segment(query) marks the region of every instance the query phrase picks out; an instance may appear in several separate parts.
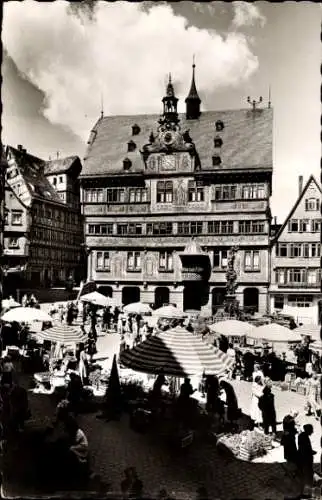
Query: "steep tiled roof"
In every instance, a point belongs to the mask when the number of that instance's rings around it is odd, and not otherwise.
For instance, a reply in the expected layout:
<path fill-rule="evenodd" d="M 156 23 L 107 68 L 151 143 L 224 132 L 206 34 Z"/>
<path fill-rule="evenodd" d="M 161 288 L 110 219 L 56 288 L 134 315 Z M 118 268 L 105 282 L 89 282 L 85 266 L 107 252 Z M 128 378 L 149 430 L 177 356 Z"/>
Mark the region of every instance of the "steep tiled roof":
<path fill-rule="evenodd" d="M 69 156 L 69 157 L 47 161 L 45 163 L 45 175 L 53 175 L 62 173 L 66 173 L 71 170 L 76 161 L 80 161 L 78 156 Z"/>
<path fill-rule="evenodd" d="M 218 169 L 229 169 L 272 168 L 272 132 L 273 110 L 266 108 L 253 111 L 249 109 L 221 111 L 213 111 L 203 112 L 198 120 L 186 120 L 185 115 L 180 114 L 180 121 L 182 132 L 190 128 L 190 135 L 196 146 L 203 170 L 212 169 L 212 156 L 214 152 L 214 138 L 218 133 L 215 128 L 215 122 L 220 119 L 224 124 L 224 128 L 219 134 L 224 142 L 220 152 L 222 163 Z M 143 146 L 149 142 L 149 136 L 152 130 L 156 133 L 158 124 L 159 115 L 134 115 L 130 116 L 110 116 L 99 119 L 91 133 L 81 176 L 103 175 L 123 172 L 123 161 L 127 156 L 132 162 L 131 172 L 142 172 L 144 168 L 143 162 L 140 152 Z M 132 152 L 127 152 L 127 143 L 132 139 L 138 147 Z M 132 137 L 132 127 L 136 123 L 140 128 L 140 133 Z"/>
<path fill-rule="evenodd" d="M 23 151 L 21 151 L 10 146 L 7 147 L 7 155 L 10 154 L 14 159 L 25 181 L 31 196 L 34 198 L 39 198 L 58 203 L 63 204 L 57 193 L 44 174 L 45 162 L 41 159 Z"/>

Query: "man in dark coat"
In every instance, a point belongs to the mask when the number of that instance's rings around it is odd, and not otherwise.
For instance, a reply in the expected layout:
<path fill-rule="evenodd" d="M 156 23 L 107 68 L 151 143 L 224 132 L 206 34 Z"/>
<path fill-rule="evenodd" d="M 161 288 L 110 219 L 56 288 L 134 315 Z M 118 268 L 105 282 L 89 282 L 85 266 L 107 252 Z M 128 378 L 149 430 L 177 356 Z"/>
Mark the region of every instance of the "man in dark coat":
<path fill-rule="evenodd" d="M 298 413 L 292 412 L 285 416 L 283 420 L 283 433 L 281 443 L 284 449 L 284 458 L 288 465 L 289 471 L 291 475 L 297 476 L 298 464 L 298 452 L 295 437 L 297 433 L 295 418 Z"/>
<path fill-rule="evenodd" d="M 271 387 L 265 386 L 263 390 L 263 395 L 259 399 L 259 407 L 262 413 L 263 426 L 266 436 L 269 432 L 269 427 L 271 427 L 273 434 L 276 434 L 276 414 L 274 400 L 274 396 L 271 391 Z"/>
<path fill-rule="evenodd" d="M 310 423 L 303 426 L 303 432 L 300 433 L 298 437 L 299 467 L 301 472 L 303 489 L 303 491 L 305 486 L 313 487 L 313 477 L 314 473 L 313 468 L 313 458 L 316 453 L 312 448 L 310 437 L 313 433 L 313 427 Z"/>

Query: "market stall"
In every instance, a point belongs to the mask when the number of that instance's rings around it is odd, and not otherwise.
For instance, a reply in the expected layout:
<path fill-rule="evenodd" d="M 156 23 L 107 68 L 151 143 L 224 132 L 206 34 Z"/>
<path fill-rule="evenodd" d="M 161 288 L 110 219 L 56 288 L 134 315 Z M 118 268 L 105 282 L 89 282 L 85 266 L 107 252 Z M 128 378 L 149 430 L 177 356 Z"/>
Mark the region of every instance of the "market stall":
<path fill-rule="evenodd" d="M 76 357 L 76 345 L 87 342 L 87 335 L 82 333 L 80 329 L 74 326 L 61 324 L 40 332 L 36 333 L 37 340 L 48 346 L 48 354 L 49 371 L 34 374 L 34 379 L 39 389 L 48 387 L 48 385 L 52 388 L 61 387 L 67 385 L 67 373 L 68 369 L 76 369 L 77 362 Z"/>

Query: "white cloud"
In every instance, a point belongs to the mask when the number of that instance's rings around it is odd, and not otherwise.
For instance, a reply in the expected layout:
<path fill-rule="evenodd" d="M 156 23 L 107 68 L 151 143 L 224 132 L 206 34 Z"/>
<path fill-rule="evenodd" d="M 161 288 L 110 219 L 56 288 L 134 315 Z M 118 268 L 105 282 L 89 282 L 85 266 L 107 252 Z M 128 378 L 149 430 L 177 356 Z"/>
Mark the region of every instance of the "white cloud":
<path fill-rule="evenodd" d="M 231 3 L 233 4 L 234 12 L 233 25 L 238 28 L 245 26 L 252 26 L 258 23 L 262 26 L 264 26 L 266 19 L 261 13 L 258 7 L 252 2 L 235 1 Z"/>
<path fill-rule="evenodd" d="M 157 113 L 161 110 L 161 98 L 164 94 L 166 74 L 171 71 L 177 94 L 181 99 L 181 107 L 190 85 L 192 54 L 196 54 L 197 70 L 197 83 L 200 93 L 208 93 L 221 86 L 236 85 L 249 78 L 258 67 L 257 57 L 251 52 L 247 39 L 244 35 L 234 32 L 224 38 L 214 31 L 203 30 L 192 26 L 188 27 L 184 17 L 174 15 L 171 5 L 154 5 L 147 11 L 142 10 L 139 5 L 126 2 L 98 2 L 94 20 L 69 14 L 68 2 L 62 1 L 43 3 L 28 0 L 24 2 L 11 1 L 4 4 L 3 41 L 5 47 L 19 69 L 24 74 L 45 93 L 47 106 L 43 113 L 51 122 L 68 126 L 82 138 L 87 138 L 89 130 L 89 120 L 95 121 L 99 114 L 101 96 L 103 92 L 106 114 Z"/>

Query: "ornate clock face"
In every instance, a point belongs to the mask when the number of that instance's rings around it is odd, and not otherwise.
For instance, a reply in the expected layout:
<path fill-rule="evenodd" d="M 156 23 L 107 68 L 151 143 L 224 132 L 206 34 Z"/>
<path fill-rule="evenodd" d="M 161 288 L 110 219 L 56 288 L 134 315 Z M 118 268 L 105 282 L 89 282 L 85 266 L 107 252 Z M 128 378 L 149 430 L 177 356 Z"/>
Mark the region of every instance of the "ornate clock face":
<path fill-rule="evenodd" d="M 176 143 L 178 139 L 178 135 L 175 131 L 167 130 L 162 134 L 161 141 L 166 147 L 170 147 L 174 145 L 174 143 Z"/>
<path fill-rule="evenodd" d="M 175 170 L 176 167 L 175 158 L 173 155 L 164 155 L 162 159 L 162 169 L 165 170 L 169 171 L 170 170 Z"/>

